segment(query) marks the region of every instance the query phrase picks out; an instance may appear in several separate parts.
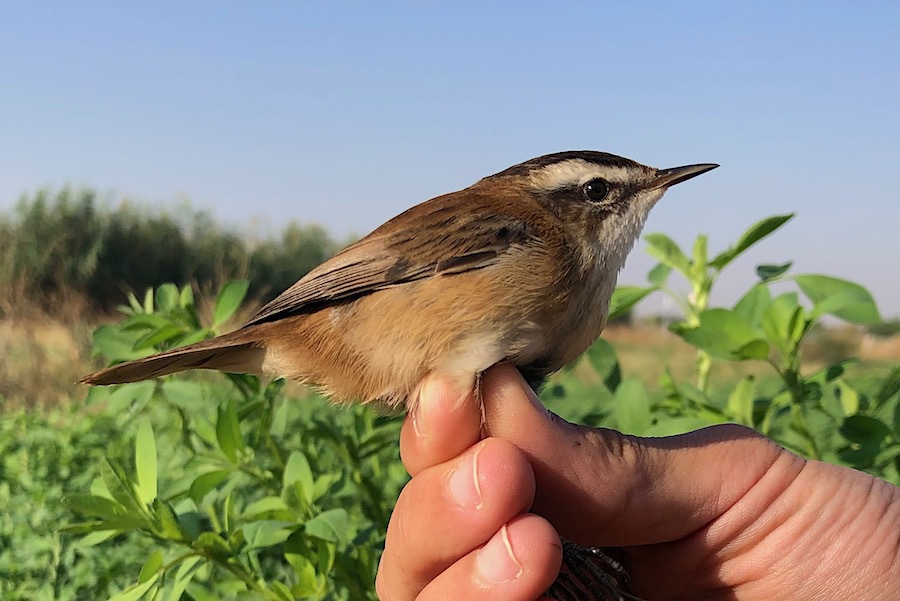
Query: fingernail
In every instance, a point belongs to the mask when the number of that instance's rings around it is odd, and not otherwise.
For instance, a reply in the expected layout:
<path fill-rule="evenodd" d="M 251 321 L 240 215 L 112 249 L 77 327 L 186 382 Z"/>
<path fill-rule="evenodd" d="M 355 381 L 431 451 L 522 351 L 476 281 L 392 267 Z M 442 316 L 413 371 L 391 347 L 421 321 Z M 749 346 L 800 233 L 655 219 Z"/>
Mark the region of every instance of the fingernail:
<path fill-rule="evenodd" d="M 412 418 L 413 427 L 417 435 L 423 438 L 427 436 L 427 425 L 429 414 L 433 414 L 441 403 L 445 403 L 451 412 L 457 410 L 463 403 L 469 394 L 472 386 L 460 388 L 459 383 L 445 377 L 431 374 L 424 379 L 420 387 Z M 451 398 L 452 402 L 448 403 Z"/>
<path fill-rule="evenodd" d="M 505 524 L 501 529 L 476 555 L 476 569 L 485 580 L 493 584 L 499 584 L 511 581 L 519 577 L 523 570 L 522 566 L 515 557 L 509 537 L 508 529 Z"/>
<path fill-rule="evenodd" d="M 413 427 L 418 437 L 423 438 L 427 435 L 426 423 L 427 421 L 427 415 L 433 405 L 439 397 L 441 384 L 437 377 L 433 375 L 428 375 L 420 386 L 412 418 Z"/>
<path fill-rule="evenodd" d="M 478 471 L 478 457 L 483 446 L 478 446 L 473 453 L 463 459 L 450 476 L 448 487 L 452 497 L 462 508 L 480 508 L 483 503 Z"/>

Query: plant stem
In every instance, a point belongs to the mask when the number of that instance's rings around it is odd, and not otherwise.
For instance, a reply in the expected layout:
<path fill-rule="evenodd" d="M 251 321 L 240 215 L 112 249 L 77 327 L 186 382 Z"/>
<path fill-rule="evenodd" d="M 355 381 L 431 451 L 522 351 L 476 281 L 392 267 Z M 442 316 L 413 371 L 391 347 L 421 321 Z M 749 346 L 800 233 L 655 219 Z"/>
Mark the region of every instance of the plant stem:
<path fill-rule="evenodd" d="M 698 379 L 697 380 L 697 385 L 698 389 L 705 393 L 708 393 L 709 381 L 710 374 L 712 363 L 712 357 L 706 351 L 698 350 L 696 361 Z"/>

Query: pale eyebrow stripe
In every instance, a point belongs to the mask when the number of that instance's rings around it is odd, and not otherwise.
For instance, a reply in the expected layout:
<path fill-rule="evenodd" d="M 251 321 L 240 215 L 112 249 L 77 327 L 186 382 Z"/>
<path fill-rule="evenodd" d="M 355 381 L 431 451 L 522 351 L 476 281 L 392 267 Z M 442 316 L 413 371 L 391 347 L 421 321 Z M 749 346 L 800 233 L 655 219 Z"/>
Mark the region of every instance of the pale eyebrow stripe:
<path fill-rule="evenodd" d="M 544 191 L 550 191 L 573 185 L 579 185 L 594 178 L 602 178 L 614 183 L 618 183 L 627 180 L 628 170 L 623 167 L 598 165 L 579 159 L 573 159 L 546 166 L 529 174 L 529 179 L 533 188 Z"/>

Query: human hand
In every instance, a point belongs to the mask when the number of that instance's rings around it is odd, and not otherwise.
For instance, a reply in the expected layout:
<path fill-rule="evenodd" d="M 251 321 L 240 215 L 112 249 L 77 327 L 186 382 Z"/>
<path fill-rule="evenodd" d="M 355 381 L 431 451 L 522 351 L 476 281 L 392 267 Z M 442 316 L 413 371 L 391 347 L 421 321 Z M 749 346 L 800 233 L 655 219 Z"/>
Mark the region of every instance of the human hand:
<path fill-rule="evenodd" d="M 557 575 L 560 558 L 558 534 L 583 546 L 623 547 L 623 562 L 631 577 L 631 592 L 646 599 L 770 600 L 893 599 L 900 598 L 900 491 L 888 483 L 849 469 L 801 459 L 746 428 L 726 424 L 675 437 L 644 439 L 570 424 L 546 411 L 513 367 L 497 366 L 486 373 L 482 382 L 487 438 L 479 443 L 481 415 L 469 392 L 453 390 L 452 383 L 432 379 L 424 389 L 419 412 L 407 419 L 401 435 L 401 454 L 413 478 L 397 502 L 376 586 L 383 601 L 443 599 L 537 600 Z M 512 549 L 505 581 L 492 585 L 480 560 L 493 557 L 481 549 Z M 477 469 L 481 503 L 456 504 L 451 491 L 473 491 L 452 475 Z"/>

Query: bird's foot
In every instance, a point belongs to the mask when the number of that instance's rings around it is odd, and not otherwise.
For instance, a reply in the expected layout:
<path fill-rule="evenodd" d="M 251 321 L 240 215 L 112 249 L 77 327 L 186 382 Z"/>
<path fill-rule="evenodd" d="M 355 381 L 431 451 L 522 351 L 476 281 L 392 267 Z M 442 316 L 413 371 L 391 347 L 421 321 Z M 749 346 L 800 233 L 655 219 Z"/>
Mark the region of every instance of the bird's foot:
<path fill-rule="evenodd" d="M 642 601 L 622 589 L 628 581 L 628 576 L 622 564 L 605 554 L 599 547 L 582 547 L 563 539 L 563 565 L 559 575 L 546 594 L 557 601 Z"/>

